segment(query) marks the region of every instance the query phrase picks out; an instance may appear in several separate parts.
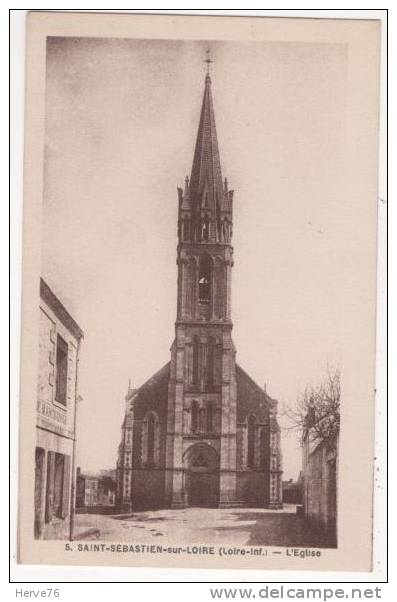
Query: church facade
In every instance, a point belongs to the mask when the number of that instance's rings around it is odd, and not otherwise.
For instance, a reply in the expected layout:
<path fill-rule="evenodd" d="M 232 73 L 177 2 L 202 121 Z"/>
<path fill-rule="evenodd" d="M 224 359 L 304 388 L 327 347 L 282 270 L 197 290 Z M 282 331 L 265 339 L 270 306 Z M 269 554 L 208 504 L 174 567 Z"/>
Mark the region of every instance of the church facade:
<path fill-rule="evenodd" d="M 117 463 L 117 504 L 120 509 L 181 508 L 188 506 L 226 507 L 241 506 L 277 508 L 282 507 L 282 463 L 280 445 L 280 432 L 277 420 L 277 403 L 236 364 L 236 352 L 232 338 L 231 299 L 231 274 L 233 266 L 232 230 L 233 224 L 233 193 L 222 176 L 211 88 L 211 77 L 207 72 L 197 137 L 190 180 L 186 177 L 184 189 L 178 189 L 177 314 L 170 361 L 140 388 L 128 390 Z"/>

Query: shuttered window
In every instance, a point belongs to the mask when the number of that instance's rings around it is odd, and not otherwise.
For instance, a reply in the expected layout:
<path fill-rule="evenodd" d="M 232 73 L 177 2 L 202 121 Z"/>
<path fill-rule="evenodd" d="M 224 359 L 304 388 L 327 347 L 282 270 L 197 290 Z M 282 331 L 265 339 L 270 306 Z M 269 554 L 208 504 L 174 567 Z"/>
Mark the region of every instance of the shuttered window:
<path fill-rule="evenodd" d="M 59 335 L 57 337 L 56 362 L 56 388 L 55 397 L 56 401 L 66 406 L 67 398 L 67 379 L 68 357 L 68 345 L 66 341 Z"/>

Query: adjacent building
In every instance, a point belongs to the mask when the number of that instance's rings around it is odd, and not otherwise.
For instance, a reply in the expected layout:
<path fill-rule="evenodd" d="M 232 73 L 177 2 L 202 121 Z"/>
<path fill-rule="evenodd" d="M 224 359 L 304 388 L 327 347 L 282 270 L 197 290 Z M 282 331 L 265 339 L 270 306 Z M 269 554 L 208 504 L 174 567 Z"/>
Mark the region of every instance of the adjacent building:
<path fill-rule="evenodd" d="M 303 508 L 305 516 L 311 524 L 319 529 L 330 544 L 336 545 L 337 525 L 337 491 L 338 469 L 338 448 L 339 434 L 325 440 L 315 440 L 309 428 L 304 434 L 303 439 Z"/>
<path fill-rule="evenodd" d="M 77 468 L 76 475 L 76 508 L 83 508 L 95 506 L 99 504 L 99 496 L 100 480 L 98 476 L 84 473 L 81 473 L 80 468 Z"/>
<path fill-rule="evenodd" d="M 219 507 L 242 506 L 280 508 L 282 504 L 282 463 L 280 445 L 280 432 L 277 420 L 277 403 L 236 362 L 236 351 L 232 338 L 231 299 L 233 209 L 233 192 L 222 176 L 211 88 L 211 78 L 208 72 L 205 79 L 204 94 L 190 179 L 186 176 L 184 189 L 178 188 L 177 309 L 174 341 L 171 348 L 171 360 L 137 390 L 129 388 L 125 400 L 125 410 L 117 464 L 117 503 L 122 509 L 141 508 L 201 506 Z"/>
<path fill-rule="evenodd" d="M 85 508 L 100 507 L 110 507 L 115 505 L 115 491 L 116 487 L 115 478 L 115 471 L 100 471 L 100 474 L 96 474 L 82 473 L 78 466 L 76 477 L 76 508 L 80 509 Z"/>
<path fill-rule="evenodd" d="M 38 383 L 36 413 L 35 483 L 34 500 L 34 530 L 36 538 L 55 536 L 59 533 L 64 533 L 68 525 L 71 509 L 73 470 L 73 459 L 76 424 L 76 407 L 79 353 L 83 332 L 62 303 L 42 278 L 40 281 L 39 352 Z"/>

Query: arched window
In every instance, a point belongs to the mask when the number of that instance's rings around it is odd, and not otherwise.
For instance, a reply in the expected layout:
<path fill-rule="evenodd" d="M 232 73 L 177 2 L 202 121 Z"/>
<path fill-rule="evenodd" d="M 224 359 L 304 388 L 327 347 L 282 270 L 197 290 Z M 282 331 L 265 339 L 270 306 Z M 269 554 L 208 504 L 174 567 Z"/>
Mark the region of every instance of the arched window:
<path fill-rule="evenodd" d="M 207 383 L 211 386 L 214 382 L 214 373 L 215 351 L 215 342 L 213 337 L 209 337 L 208 344 L 207 367 Z"/>
<path fill-rule="evenodd" d="M 196 287 L 197 269 L 196 262 L 194 257 L 189 256 L 186 268 L 184 272 L 185 305 L 185 314 L 193 318 L 195 311 L 197 285 Z"/>
<path fill-rule="evenodd" d="M 204 241 L 208 241 L 209 239 L 209 219 L 207 215 L 206 215 L 202 221 L 202 240 Z"/>
<path fill-rule="evenodd" d="M 196 334 L 193 338 L 193 362 L 192 379 L 192 383 L 194 384 L 198 384 L 199 376 L 199 338 Z"/>
<path fill-rule="evenodd" d="M 199 428 L 200 432 L 205 432 L 206 426 L 206 419 L 205 421 L 206 416 L 206 412 L 204 408 L 200 408 L 199 413 Z"/>
<path fill-rule="evenodd" d="M 155 435 L 155 419 L 153 415 L 154 414 L 150 414 L 148 421 L 147 430 L 148 433 L 147 438 L 147 461 L 150 465 L 154 463 Z"/>
<path fill-rule="evenodd" d="M 182 239 L 185 241 L 189 240 L 190 234 L 190 222 L 189 217 L 185 217 L 183 220 L 182 229 Z"/>
<path fill-rule="evenodd" d="M 225 218 L 222 223 L 222 238 L 223 242 L 229 242 L 229 232 L 228 223 L 226 219 L 227 218 Z"/>
<path fill-rule="evenodd" d="M 260 462 L 261 468 L 265 468 L 266 464 L 266 432 L 264 427 L 262 427 L 260 434 Z"/>
<path fill-rule="evenodd" d="M 221 258 L 217 257 L 214 263 L 214 279 L 213 277 L 214 287 L 213 295 L 214 303 L 214 312 L 216 317 L 224 317 L 226 311 L 227 297 L 227 289 L 226 282 L 227 278 L 226 273 L 226 267 L 224 263 Z"/>
<path fill-rule="evenodd" d="M 212 402 L 208 402 L 207 409 L 207 432 L 212 432 L 213 430 L 214 425 L 213 424 L 213 404 Z"/>
<path fill-rule="evenodd" d="M 247 433 L 248 444 L 247 463 L 248 467 L 253 468 L 255 463 L 255 445 L 256 423 L 256 419 L 254 415 L 250 415 L 248 419 L 248 435 Z"/>
<path fill-rule="evenodd" d="M 198 216 L 192 225 L 192 232 L 193 236 L 192 237 L 195 241 L 200 242 L 201 240 L 201 221 L 199 217 Z"/>
<path fill-rule="evenodd" d="M 211 296 L 211 262 L 209 256 L 205 256 L 200 259 L 199 272 L 199 302 L 209 303 Z"/>
<path fill-rule="evenodd" d="M 198 405 L 196 401 L 193 401 L 191 407 L 191 431 L 193 432 L 197 432 L 198 428 Z"/>
<path fill-rule="evenodd" d="M 157 414 L 153 411 L 149 411 L 145 416 L 142 427 L 142 464 L 151 466 L 159 464 L 160 434 L 160 426 Z"/>

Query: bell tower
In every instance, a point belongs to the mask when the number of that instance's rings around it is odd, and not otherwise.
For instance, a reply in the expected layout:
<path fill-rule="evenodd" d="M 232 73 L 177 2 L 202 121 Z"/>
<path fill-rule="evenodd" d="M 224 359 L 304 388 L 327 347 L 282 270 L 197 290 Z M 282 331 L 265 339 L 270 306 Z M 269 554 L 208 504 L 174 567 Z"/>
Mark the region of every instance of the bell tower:
<path fill-rule="evenodd" d="M 174 342 L 171 349 L 171 364 L 168 399 L 166 446 L 166 496 L 171 507 L 182 507 L 188 504 L 187 462 L 194 445 L 208 446 L 218 463 L 218 473 L 213 498 L 219 506 L 235 505 L 236 499 L 236 384 L 235 351 L 231 336 L 232 327 L 231 312 L 231 274 L 233 263 L 232 233 L 233 217 L 233 191 L 229 190 L 227 179 L 223 180 L 216 129 L 209 68 L 212 61 L 208 56 L 202 105 L 190 179 L 186 176 L 184 188 L 178 188 L 177 311 Z"/>

